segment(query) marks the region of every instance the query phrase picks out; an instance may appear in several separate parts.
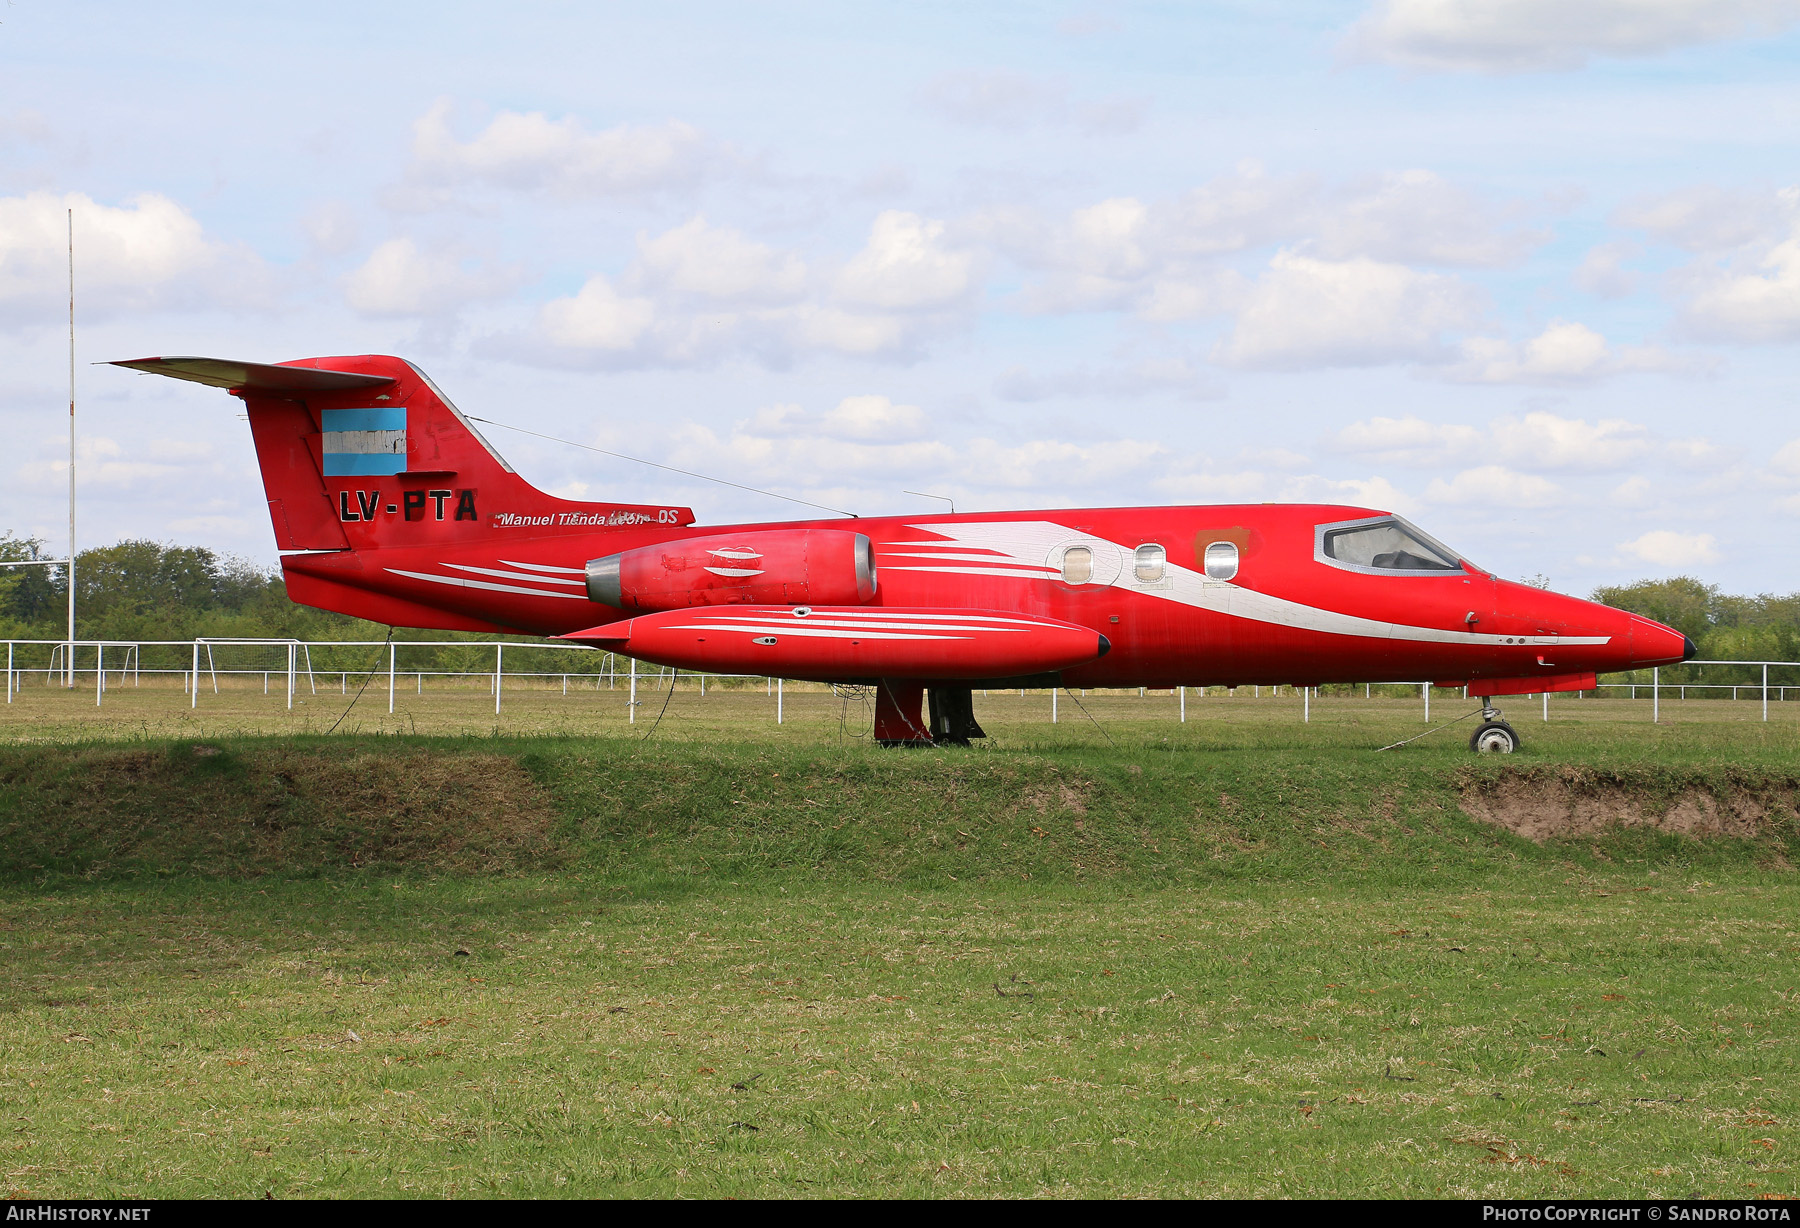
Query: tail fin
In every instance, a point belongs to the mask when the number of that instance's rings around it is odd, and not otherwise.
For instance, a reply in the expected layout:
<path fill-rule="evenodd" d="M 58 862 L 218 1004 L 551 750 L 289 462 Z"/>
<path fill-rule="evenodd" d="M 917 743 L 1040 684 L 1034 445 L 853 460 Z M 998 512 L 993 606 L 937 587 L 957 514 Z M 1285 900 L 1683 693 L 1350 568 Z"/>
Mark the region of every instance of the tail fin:
<path fill-rule="evenodd" d="M 548 495 L 525 483 L 418 367 L 393 356 L 368 355 L 306 359 L 271 365 L 202 358 L 163 357 L 117 362 L 120 366 L 227 389 L 247 406 L 277 545 L 282 551 L 334 551 L 447 545 L 488 535 L 496 528 L 519 530 L 532 537 L 592 532 L 612 526 L 686 526 L 695 520 L 688 508 L 567 501 Z"/>

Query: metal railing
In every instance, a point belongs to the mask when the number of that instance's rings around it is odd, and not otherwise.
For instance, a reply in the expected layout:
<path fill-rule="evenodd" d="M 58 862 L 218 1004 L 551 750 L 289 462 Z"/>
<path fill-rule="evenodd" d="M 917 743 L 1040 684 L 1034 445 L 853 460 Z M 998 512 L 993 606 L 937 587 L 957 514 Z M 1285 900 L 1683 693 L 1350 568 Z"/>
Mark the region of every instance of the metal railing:
<path fill-rule="evenodd" d="M 317 676 L 310 651 L 314 648 L 387 648 L 388 713 L 394 713 L 399 674 L 414 674 L 421 694 L 425 676 L 488 679 L 498 715 L 502 712 L 507 649 L 529 649 L 599 654 L 602 658 L 593 678 L 605 677 L 614 688 L 620 676 L 618 654 L 578 644 L 554 644 L 517 641 L 415 640 L 302 641 L 298 639 L 201 637 L 191 641 L 39 640 L 8 640 L 5 697 L 9 705 L 20 690 L 22 676 L 39 670 L 17 665 L 17 649 L 23 645 L 49 648 L 45 676 L 64 675 L 72 680 L 77 672 L 70 660 L 75 649 L 94 649 L 95 706 L 103 706 L 107 683 L 106 651 L 125 649 L 125 661 L 116 672 L 137 682 L 144 673 L 181 676 L 192 709 L 198 707 L 203 668 L 217 696 L 219 675 L 262 676 L 266 693 L 269 679 L 278 674 L 285 678 L 287 708 L 291 711 L 302 674 L 312 694 L 317 694 Z M 496 658 L 493 671 L 398 669 L 400 648 L 480 649 L 492 647 Z M 214 650 L 229 648 L 281 649 L 286 653 L 284 669 L 219 669 Z M 191 651 L 191 664 L 184 670 L 142 668 L 142 648 L 178 648 Z M 671 678 L 677 671 L 640 676 L 636 659 L 622 658 L 629 664 L 623 675 L 629 692 L 629 720 L 635 724 L 640 677 Z M 513 671 L 511 677 L 563 678 L 564 694 L 573 671 Z M 760 678 L 764 676 L 708 672 L 688 675 L 697 678 L 703 695 L 708 679 Z M 777 702 L 777 723 L 783 718 L 783 679 L 766 678 Z M 337 670 L 344 693 L 352 673 L 370 675 L 380 670 Z"/>
<path fill-rule="evenodd" d="M 47 680 L 61 675 L 72 689 L 77 672 L 73 651 L 94 650 L 95 705 L 103 705 L 110 671 L 137 683 L 143 674 L 181 677 L 192 708 L 198 707 L 203 669 L 217 695 L 219 676 L 263 676 L 265 695 L 272 677 L 284 678 L 287 708 L 291 711 L 302 676 L 314 696 L 319 691 L 312 649 L 385 648 L 389 714 L 395 712 L 398 677 L 412 674 L 421 695 L 425 677 L 484 678 L 493 696 L 496 716 L 502 713 L 505 678 L 562 678 L 566 696 L 570 677 L 606 678 L 612 690 L 623 679 L 629 692 L 629 721 L 636 722 L 640 680 L 672 681 L 680 672 L 661 668 L 656 675 L 640 674 L 637 660 L 585 645 L 516 641 L 426 640 L 303 640 L 288 638 L 201 637 L 191 640 L 6 640 L 5 701 L 12 704 L 26 674 L 44 673 Z M 1659 722 L 1663 690 L 1675 688 L 1684 700 L 1688 691 L 1729 691 L 1734 701 L 1744 689 L 1760 693 L 1762 720 L 1768 721 L 1771 692 L 1780 703 L 1794 684 L 1770 683 L 1770 668 L 1800 669 L 1800 661 L 1708 660 L 1685 661 L 1681 666 L 1727 666 L 1760 669 L 1759 683 L 1661 683 L 1661 668 L 1652 669 L 1650 682 L 1597 683 L 1592 692 L 1623 691 L 1634 701 L 1642 688 L 1650 691 L 1652 723 Z M 493 670 L 399 669 L 399 654 L 401 649 L 494 650 Z M 520 649 L 599 654 L 594 672 L 506 670 L 506 652 Z M 217 658 L 219 649 L 281 650 L 286 660 L 280 669 L 220 669 Z M 784 720 L 784 679 L 772 676 L 703 672 L 690 674 L 704 696 L 708 679 L 762 679 L 775 702 L 777 724 Z M 144 648 L 181 649 L 190 656 L 186 669 L 147 669 L 142 666 Z M 1368 698 L 1374 686 L 1418 687 L 1425 721 L 1430 722 L 1433 684 L 1424 682 L 1363 684 Z M 48 648 L 47 665 L 20 666 L 16 656 L 20 647 Z M 1210 687 L 1159 688 L 1178 697 L 1178 720 L 1186 722 L 1188 691 L 1195 688 L 1203 699 Z M 1318 687 L 1289 686 L 1302 697 L 1303 720 L 1310 721 L 1311 702 L 1321 694 Z M 379 662 L 373 670 L 330 669 L 322 672 L 339 674 L 341 689 L 347 694 L 349 676 L 381 673 Z M 1264 684 L 1250 688 L 1259 699 L 1265 689 L 1278 696 L 1283 686 Z M 1052 723 L 1058 721 L 1057 688 L 1050 689 Z M 1549 720 L 1549 693 L 1538 692 L 1545 720 Z M 107 666 L 108 651 L 119 654 L 117 667 Z"/>

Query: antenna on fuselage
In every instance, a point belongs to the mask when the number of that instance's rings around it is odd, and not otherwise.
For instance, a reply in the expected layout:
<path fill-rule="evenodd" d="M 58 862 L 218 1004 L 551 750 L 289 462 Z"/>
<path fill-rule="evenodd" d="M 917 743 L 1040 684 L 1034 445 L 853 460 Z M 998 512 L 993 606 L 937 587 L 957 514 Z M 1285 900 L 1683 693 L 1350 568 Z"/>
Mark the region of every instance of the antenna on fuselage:
<path fill-rule="evenodd" d="M 902 493 L 944 501 L 950 505 L 951 514 L 955 514 L 955 504 L 952 498 L 945 496 L 933 494 L 926 492 L 917 492 L 904 489 Z"/>

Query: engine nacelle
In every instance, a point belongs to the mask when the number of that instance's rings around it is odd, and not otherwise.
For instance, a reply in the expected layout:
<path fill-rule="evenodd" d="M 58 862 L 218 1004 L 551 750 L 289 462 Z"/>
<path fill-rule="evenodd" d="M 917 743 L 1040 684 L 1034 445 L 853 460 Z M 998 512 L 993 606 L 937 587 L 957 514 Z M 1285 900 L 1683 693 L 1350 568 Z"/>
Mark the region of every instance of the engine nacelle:
<path fill-rule="evenodd" d="M 877 578 L 871 540 L 863 534 L 825 528 L 758 531 L 690 538 L 635 549 L 589 561 L 585 569 L 589 599 L 620 610 L 665 610 L 699 606 L 741 604 L 854 606 L 870 601 L 876 594 Z"/>

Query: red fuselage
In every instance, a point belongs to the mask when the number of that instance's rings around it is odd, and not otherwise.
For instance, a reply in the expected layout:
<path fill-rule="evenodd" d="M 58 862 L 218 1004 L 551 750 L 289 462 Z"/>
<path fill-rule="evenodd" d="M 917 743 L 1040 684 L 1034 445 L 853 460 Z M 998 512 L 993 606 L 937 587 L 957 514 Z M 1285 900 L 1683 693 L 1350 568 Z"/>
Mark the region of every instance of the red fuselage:
<path fill-rule="evenodd" d="M 863 610 L 886 608 L 1005 611 L 1091 628 L 1109 641 L 1104 657 L 1059 671 L 1064 685 L 1093 687 L 1496 679 L 1541 681 L 1545 690 L 1564 677 L 1681 661 L 1689 650 L 1679 632 L 1626 612 L 1497 578 L 1462 560 L 1443 570 L 1385 569 L 1343 564 L 1320 551 L 1320 527 L 1385 519 L 1379 510 L 1340 506 L 1265 504 L 1041 511 L 671 529 L 625 529 L 537 536 L 532 526 L 492 528 L 485 541 L 359 551 L 352 580 L 343 555 L 288 556 L 296 597 L 306 601 L 307 575 L 370 585 L 419 607 L 435 607 L 463 617 L 456 625 L 487 625 L 547 635 L 568 635 L 615 622 L 632 612 L 589 601 L 582 576 L 588 560 L 649 546 L 676 549 L 683 540 L 811 530 L 853 531 L 867 536 L 873 547 L 876 584 Z M 1220 543 L 1236 546 L 1235 575 L 1211 580 L 1203 562 L 1208 546 Z M 1067 565 L 1070 548 L 1089 552 L 1074 568 Z M 812 676 L 801 668 L 770 672 Z"/>

